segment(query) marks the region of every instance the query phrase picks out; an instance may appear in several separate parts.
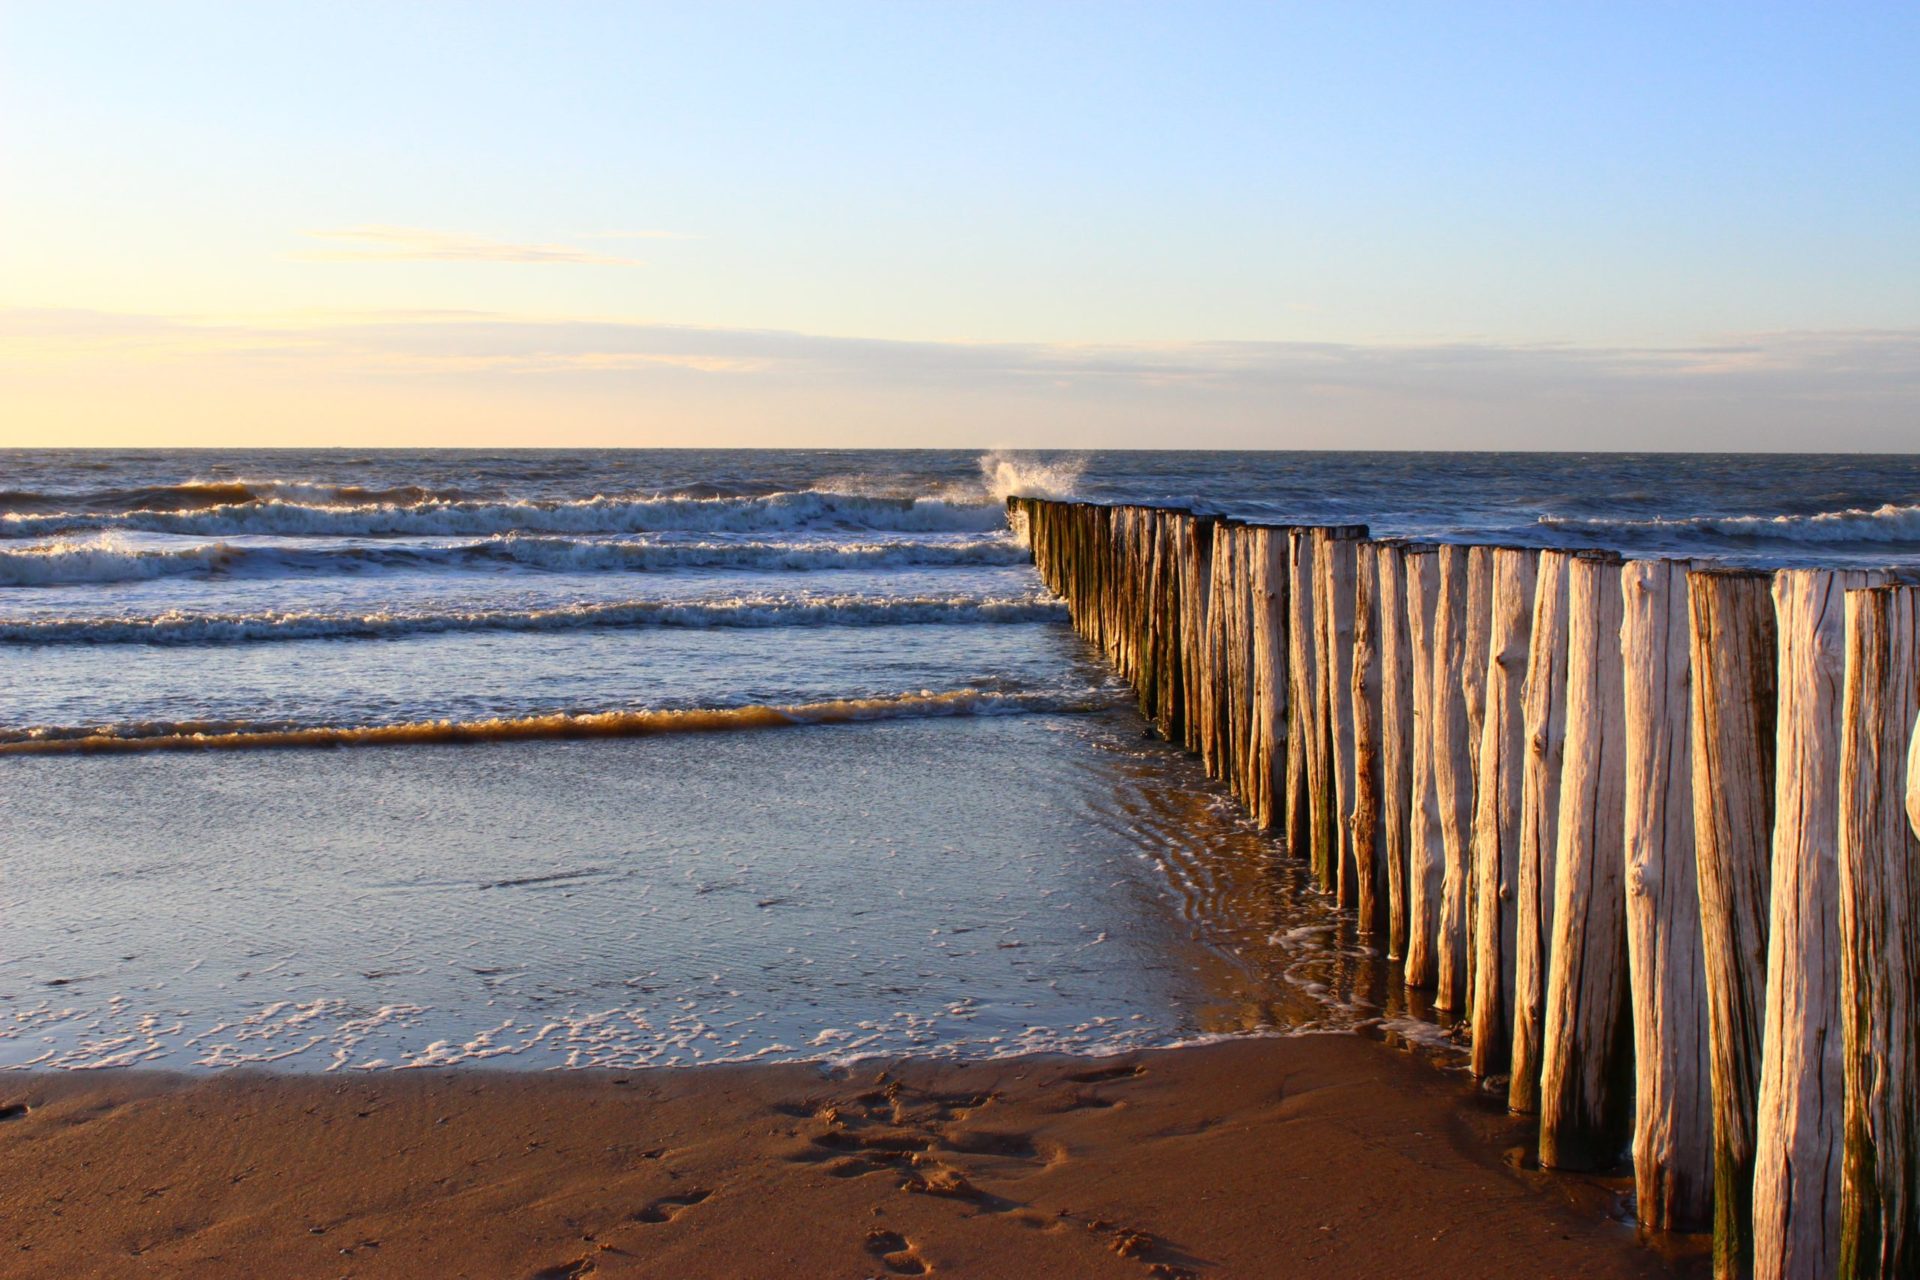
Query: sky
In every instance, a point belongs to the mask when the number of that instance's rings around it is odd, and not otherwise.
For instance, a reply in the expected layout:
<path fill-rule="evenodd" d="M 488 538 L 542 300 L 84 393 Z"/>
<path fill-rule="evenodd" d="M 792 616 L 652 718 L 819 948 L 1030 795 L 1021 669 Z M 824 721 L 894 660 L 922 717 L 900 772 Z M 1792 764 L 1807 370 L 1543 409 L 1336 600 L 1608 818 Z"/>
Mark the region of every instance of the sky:
<path fill-rule="evenodd" d="M 150 3 L 0 0 L 0 445 L 699 445 L 1912 450 L 1920 445 L 1920 7 L 1909 3 L 944 3 Z"/>

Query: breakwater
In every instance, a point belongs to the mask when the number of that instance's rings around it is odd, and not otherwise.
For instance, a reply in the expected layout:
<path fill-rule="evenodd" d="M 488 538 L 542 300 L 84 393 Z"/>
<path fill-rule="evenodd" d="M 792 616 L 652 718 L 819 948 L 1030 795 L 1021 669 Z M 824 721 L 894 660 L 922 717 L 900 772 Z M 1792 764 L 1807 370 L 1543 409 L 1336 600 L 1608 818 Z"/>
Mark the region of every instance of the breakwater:
<path fill-rule="evenodd" d="M 1010 515 L 1076 627 L 1136 688 L 1142 713 L 1232 790 L 1255 822 L 1309 861 L 1316 879 L 1470 1037 L 1474 1072 L 1505 1080 L 1510 1107 L 1538 1115 L 1542 1166 L 1605 1169 L 1631 1154 L 1640 1220 L 1651 1229 L 1713 1229 L 1719 1276 L 1910 1276 L 1920 1268 L 1920 793 L 1914 727 L 1920 712 L 1920 590 L 1871 569 L 1736 571 L 1677 559 L 1626 559 L 1609 552 L 1374 541 L 1362 525 L 1273 527 L 1166 508 L 1011 498 Z"/>

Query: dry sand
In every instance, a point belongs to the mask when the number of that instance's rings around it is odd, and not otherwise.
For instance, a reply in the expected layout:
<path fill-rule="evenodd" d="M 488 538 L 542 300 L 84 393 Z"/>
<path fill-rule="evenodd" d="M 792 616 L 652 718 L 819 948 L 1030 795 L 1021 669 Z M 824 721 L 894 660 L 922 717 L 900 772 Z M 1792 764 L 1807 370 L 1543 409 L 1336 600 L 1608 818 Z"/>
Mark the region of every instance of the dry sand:
<path fill-rule="evenodd" d="M 0 1079 L 0 1273 L 23 1276 L 848 1277 L 927 1274 L 968 1277 L 1638 1277 L 1704 1273 L 1696 1248 L 1652 1250 L 1606 1213 L 1608 1186 L 1516 1167 L 1527 1126 L 1475 1101 L 1470 1084 L 1357 1036 L 1234 1042 L 1103 1060 L 1032 1058 L 968 1065 L 755 1066 L 631 1073 L 525 1074 L 478 1070 L 331 1077 L 272 1075 L 45 1074 Z"/>

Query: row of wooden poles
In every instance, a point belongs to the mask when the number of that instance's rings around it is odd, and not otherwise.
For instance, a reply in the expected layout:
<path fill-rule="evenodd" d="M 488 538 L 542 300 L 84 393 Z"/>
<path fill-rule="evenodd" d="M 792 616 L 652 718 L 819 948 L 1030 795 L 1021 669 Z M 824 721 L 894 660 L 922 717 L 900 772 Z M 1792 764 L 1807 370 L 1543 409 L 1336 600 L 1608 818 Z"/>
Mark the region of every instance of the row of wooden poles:
<path fill-rule="evenodd" d="M 1540 1164 L 1569 1170 L 1611 1167 L 1630 1149 L 1641 1222 L 1655 1229 L 1714 1229 L 1716 1274 L 1791 1277 L 1920 1275 L 1920 797 L 1910 789 L 1910 737 L 1920 713 L 1920 591 L 1877 571 L 1745 571 L 1607 553 L 1369 540 L 1365 526 L 1267 527 L 1173 509 L 1012 498 L 1009 511 L 1047 585 L 1067 601 L 1074 624 L 1136 688 L 1143 713 L 1233 790 L 1260 826 L 1275 831 L 1402 966 L 1405 980 L 1469 1029 L 1474 1072 L 1506 1077 L 1511 1108 L 1538 1115 Z"/>

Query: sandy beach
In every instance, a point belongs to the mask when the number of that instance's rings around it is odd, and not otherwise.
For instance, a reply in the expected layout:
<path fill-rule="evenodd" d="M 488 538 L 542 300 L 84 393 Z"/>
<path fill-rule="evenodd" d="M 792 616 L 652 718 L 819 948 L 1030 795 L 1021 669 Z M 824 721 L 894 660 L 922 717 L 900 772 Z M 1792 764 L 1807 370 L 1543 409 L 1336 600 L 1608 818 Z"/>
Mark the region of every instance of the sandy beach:
<path fill-rule="evenodd" d="M 1358 1036 L 1235 1041 L 1100 1060 L 1031 1057 L 970 1064 L 865 1062 L 842 1070 L 790 1064 L 621 1073 L 420 1072 L 346 1078 L 299 1075 L 34 1074 L 0 1084 L 0 1226 L 6 1275 L 211 1276 L 731 1277 L 949 1275 L 973 1277 L 1408 1276 L 1647 1277 L 1704 1273 L 1686 1241 L 1650 1248 L 1613 1214 L 1613 1187 L 1519 1168 L 1527 1124 L 1479 1101 L 1465 1079 Z"/>

